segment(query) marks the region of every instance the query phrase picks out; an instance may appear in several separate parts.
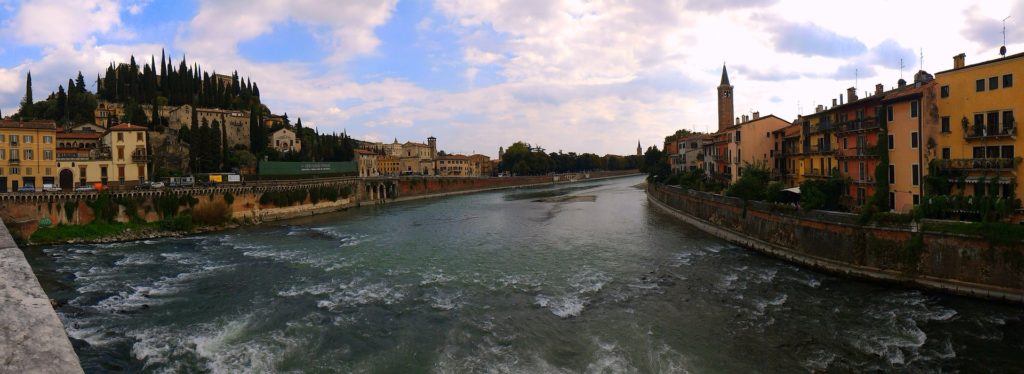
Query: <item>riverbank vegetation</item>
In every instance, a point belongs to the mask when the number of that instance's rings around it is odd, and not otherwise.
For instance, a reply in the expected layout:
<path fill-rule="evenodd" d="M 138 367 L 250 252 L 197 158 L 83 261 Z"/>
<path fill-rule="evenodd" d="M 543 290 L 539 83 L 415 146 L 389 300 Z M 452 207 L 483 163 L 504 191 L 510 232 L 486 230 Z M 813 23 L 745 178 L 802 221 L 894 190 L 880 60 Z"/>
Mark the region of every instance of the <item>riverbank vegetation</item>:
<path fill-rule="evenodd" d="M 641 164 L 641 157 L 636 155 L 626 156 L 611 155 L 599 156 L 595 154 L 587 153 L 578 154 L 574 152 L 563 153 L 563 151 L 546 153 L 544 149 L 522 142 L 517 142 L 502 151 L 503 155 L 497 169 L 502 172 L 507 172 L 517 175 L 541 175 L 551 173 L 561 173 L 585 171 L 604 170 L 612 171 L 638 169 Z"/>

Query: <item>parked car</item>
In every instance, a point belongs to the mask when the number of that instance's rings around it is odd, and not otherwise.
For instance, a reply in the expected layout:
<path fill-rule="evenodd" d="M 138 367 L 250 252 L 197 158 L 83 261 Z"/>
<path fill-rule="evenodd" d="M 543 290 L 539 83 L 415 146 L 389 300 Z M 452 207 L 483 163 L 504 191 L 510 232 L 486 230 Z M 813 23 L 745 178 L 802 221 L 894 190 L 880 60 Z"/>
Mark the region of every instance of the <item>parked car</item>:
<path fill-rule="evenodd" d="M 132 188 L 136 190 L 142 190 L 149 189 L 153 186 L 150 182 L 146 181 L 141 181 Z"/>
<path fill-rule="evenodd" d="M 161 189 L 165 187 L 165 184 L 162 182 L 156 181 L 158 182 L 153 182 L 148 186 L 152 189 Z"/>
<path fill-rule="evenodd" d="M 47 183 L 43 185 L 42 190 L 45 192 L 61 192 L 62 190 L 52 184 Z"/>
<path fill-rule="evenodd" d="M 95 192 L 96 190 L 93 186 L 89 185 L 82 185 L 77 187 L 73 190 L 76 192 Z"/>
<path fill-rule="evenodd" d="M 29 184 L 23 186 L 18 189 L 18 192 L 36 192 L 34 185 Z"/>

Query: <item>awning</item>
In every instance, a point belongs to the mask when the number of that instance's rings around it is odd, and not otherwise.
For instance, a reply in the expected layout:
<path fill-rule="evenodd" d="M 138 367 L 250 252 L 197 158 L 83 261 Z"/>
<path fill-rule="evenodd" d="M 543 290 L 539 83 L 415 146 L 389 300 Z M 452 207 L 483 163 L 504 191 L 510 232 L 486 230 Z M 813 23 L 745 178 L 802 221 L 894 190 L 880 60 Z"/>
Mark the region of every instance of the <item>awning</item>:
<path fill-rule="evenodd" d="M 794 188 L 784 189 L 783 191 L 792 193 L 799 194 L 801 193 L 800 188 L 801 187 L 792 187 Z"/>

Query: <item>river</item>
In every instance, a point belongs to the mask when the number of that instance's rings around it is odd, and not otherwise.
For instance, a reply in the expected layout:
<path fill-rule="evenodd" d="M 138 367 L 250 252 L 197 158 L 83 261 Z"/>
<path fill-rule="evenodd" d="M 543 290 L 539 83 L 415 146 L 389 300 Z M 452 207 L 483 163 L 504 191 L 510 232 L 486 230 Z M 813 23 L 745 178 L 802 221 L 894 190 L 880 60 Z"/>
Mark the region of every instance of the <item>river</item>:
<path fill-rule="evenodd" d="M 976 371 L 1010 372 L 1024 370 L 1024 308 L 843 278 L 808 270 L 725 242 L 678 221 L 648 204 L 638 176 L 542 188 L 508 190 L 353 209 L 344 212 L 189 237 L 100 245 L 72 245 L 26 248 L 26 254 L 63 321 L 87 372 L 530 372 L 659 372 Z"/>

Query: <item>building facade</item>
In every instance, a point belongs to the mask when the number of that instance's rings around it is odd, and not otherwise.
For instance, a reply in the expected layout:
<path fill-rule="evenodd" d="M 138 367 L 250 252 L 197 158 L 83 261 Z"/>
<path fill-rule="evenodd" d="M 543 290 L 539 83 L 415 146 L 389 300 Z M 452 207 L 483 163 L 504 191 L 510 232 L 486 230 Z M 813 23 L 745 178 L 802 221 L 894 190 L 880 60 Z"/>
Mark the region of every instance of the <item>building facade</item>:
<path fill-rule="evenodd" d="M 283 128 L 276 131 L 270 135 L 270 146 L 282 153 L 289 152 L 297 152 L 301 150 L 301 141 L 296 138 L 295 132 L 287 128 Z"/>
<path fill-rule="evenodd" d="M 0 120 L 0 192 L 18 191 L 21 187 L 30 186 L 38 192 L 45 184 L 54 185 L 56 168 L 56 122 L 47 120 L 26 121 Z"/>

